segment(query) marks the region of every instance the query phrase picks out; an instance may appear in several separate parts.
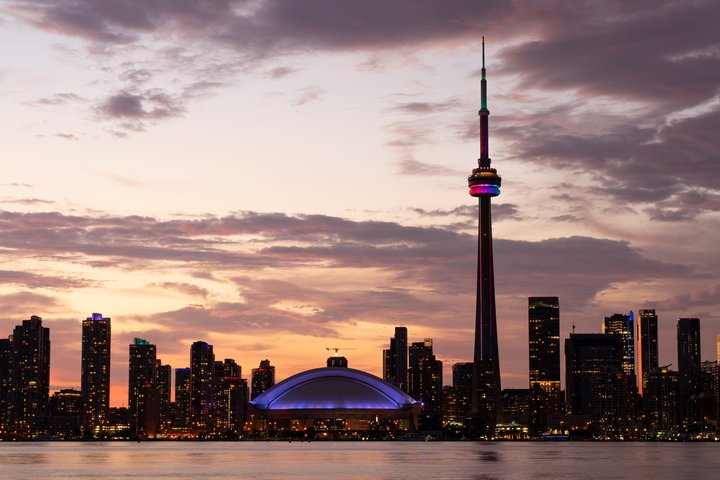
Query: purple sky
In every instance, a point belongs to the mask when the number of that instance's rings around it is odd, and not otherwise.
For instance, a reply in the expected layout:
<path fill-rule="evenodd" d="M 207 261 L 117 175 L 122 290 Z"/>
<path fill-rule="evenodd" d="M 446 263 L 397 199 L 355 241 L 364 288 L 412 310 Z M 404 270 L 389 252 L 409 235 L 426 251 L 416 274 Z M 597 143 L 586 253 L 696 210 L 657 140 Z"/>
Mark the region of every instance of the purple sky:
<path fill-rule="evenodd" d="M 527 295 L 559 295 L 562 331 L 598 332 L 604 315 L 656 307 L 660 318 L 661 363 L 675 363 L 675 328 L 678 317 L 700 316 L 704 359 L 715 360 L 715 335 L 720 332 L 720 133 L 720 4 L 716 1 L 589 1 L 585 2 L 337 0 L 5 0 L 0 3 L 0 137 L 4 157 L 0 197 L 0 335 L 35 313 L 51 328 L 53 389 L 79 385 L 80 320 L 96 311 L 113 318 L 113 405 L 126 403 L 127 346 L 135 335 L 157 344 L 159 357 L 174 367 L 188 366 L 190 342 L 201 339 L 215 345 L 216 357 L 237 359 L 246 374 L 265 357 L 278 367 L 278 379 L 325 363 L 326 347 L 345 347 L 351 366 L 380 375 L 381 356 L 395 325 L 407 325 L 411 342 L 432 336 L 439 358 L 449 365 L 471 359 L 476 255 L 476 203 L 468 196 L 466 179 L 477 160 L 480 38 L 486 35 L 492 160 L 503 179 L 502 195 L 494 200 L 495 258 L 503 387 L 527 385 Z"/>

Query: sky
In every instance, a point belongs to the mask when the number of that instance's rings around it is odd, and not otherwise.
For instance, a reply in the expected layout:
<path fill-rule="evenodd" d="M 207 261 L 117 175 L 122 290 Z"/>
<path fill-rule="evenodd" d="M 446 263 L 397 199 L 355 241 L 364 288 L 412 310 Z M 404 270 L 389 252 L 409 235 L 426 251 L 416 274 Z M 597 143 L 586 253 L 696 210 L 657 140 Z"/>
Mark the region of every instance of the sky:
<path fill-rule="evenodd" d="M 660 363 L 677 365 L 675 334 L 678 317 L 700 317 L 703 359 L 716 360 L 715 339 L 720 330 L 720 35 L 720 3 L 714 0 L 639 1 L 311 0 L 0 0 L 0 152 L 0 336 L 34 314 L 51 330 L 51 390 L 79 387 L 81 321 L 96 311 L 112 318 L 112 406 L 126 405 L 128 345 L 137 336 L 157 345 L 158 357 L 175 368 L 188 367 L 190 343 L 200 340 L 213 344 L 217 359 L 234 358 L 246 376 L 266 357 L 276 366 L 278 380 L 325 363 L 329 348 L 338 347 L 351 366 L 381 376 L 382 356 L 396 325 L 407 325 L 410 342 L 431 338 L 449 385 L 451 364 L 472 360 L 478 202 L 468 195 L 467 177 L 477 164 L 481 37 L 486 39 L 492 165 L 502 177 L 502 194 L 493 200 L 494 251 L 502 386 L 527 387 L 527 296 L 559 296 L 562 340 L 572 332 L 599 332 L 605 315 L 657 308 L 660 328 Z"/>

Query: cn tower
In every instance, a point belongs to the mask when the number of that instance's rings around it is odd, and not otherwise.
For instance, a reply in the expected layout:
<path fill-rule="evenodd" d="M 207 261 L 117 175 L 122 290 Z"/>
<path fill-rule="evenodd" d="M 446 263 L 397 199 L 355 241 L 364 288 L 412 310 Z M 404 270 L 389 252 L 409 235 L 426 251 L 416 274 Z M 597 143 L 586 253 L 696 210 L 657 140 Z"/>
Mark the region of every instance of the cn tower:
<path fill-rule="evenodd" d="M 480 429 L 480 435 L 489 438 L 493 437 L 501 408 L 501 394 L 495 297 L 491 218 L 491 198 L 499 195 L 501 179 L 496 170 L 490 167 L 488 140 L 488 131 L 489 111 L 487 107 L 487 87 L 483 36 L 482 49 L 481 92 L 481 107 L 479 111 L 480 135 L 480 156 L 477 167 L 468 178 L 470 196 L 479 198 L 479 226 L 475 331 L 473 378 L 471 397 L 471 416 Z"/>

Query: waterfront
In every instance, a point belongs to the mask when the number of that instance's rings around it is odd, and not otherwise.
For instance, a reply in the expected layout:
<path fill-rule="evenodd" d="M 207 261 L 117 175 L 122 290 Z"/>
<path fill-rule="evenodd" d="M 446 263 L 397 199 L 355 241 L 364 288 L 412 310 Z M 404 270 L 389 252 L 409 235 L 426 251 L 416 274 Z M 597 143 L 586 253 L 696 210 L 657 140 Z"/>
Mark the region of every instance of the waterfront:
<path fill-rule="evenodd" d="M 114 480 L 139 478 L 150 479 L 187 479 L 191 478 L 228 479 L 330 479 L 334 480 L 393 479 L 470 479 L 474 480 L 575 479 L 712 479 L 720 469 L 720 445 L 713 443 L 682 443 L 498 442 L 292 442 L 53 442 L 49 443 L 0 443 L 0 469 L 3 480 L 25 480 L 29 478 Z"/>

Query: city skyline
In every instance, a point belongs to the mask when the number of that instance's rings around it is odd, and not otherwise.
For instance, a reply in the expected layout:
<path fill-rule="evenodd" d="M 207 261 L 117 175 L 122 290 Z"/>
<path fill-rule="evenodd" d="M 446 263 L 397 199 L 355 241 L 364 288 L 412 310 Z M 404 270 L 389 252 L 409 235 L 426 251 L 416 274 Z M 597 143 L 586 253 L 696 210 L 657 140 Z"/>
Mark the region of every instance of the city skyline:
<path fill-rule="evenodd" d="M 711 359 L 720 325 L 720 259 L 716 254 L 720 176 L 717 171 L 719 112 L 715 19 L 718 6 L 710 2 L 647 5 L 533 6 L 510 2 L 385 3 L 260 2 L 244 9 L 239 2 L 177 5 L 147 1 L 114 11 L 94 1 L 41 3 L 17 0 L 0 5 L 2 139 L 7 158 L 0 193 L 0 248 L 4 265 L 0 275 L 0 332 L 6 335 L 23 320 L 38 314 L 53 331 L 52 390 L 80 386 L 80 324 L 89 312 L 100 311 L 113 319 L 111 403 L 118 407 L 127 401 L 127 346 L 138 336 L 158 346 L 158 356 L 174 367 L 186 367 L 188 345 L 200 338 L 217 347 L 216 358 L 233 358 L 247 369 L 268 357 L 278 366 L 278 380 L 323 363 L 329 346 L 355 348 L 348 357 L 352 366 L 382 377 L 380 352 L 396 325 L 408 325 L 415 338 L 433 338 L 447 378 L 452 364 L 472 360 L 476 207 L 464 191 L 467 165 L 476 152 L 481 34 L 486 35 L 493 115 L 493 160 L 501 164 L 504 194 L 494 204 L 495 269 L 502 387 L 527 387 L 527 296 L 559 296 L 562 300 L 561 339 L 576 325 L 578 332 L 597 332 L 606 315 L 657 309 L 660 365 L 675 364 L 677 318 L 701 318 L 705 356 Z M 317 24 L 320 8 L 328 25 Z"/>

